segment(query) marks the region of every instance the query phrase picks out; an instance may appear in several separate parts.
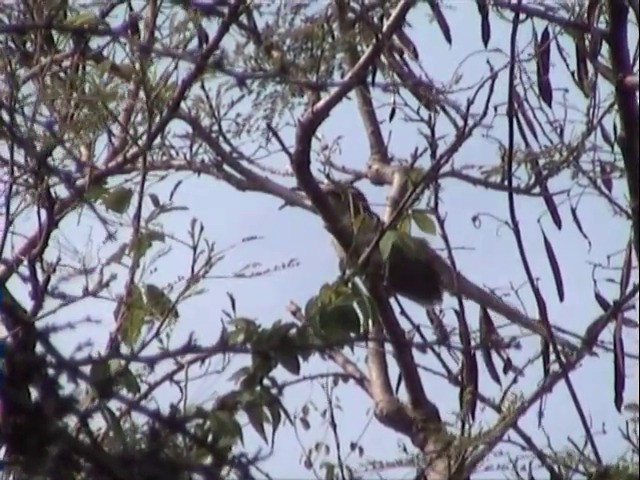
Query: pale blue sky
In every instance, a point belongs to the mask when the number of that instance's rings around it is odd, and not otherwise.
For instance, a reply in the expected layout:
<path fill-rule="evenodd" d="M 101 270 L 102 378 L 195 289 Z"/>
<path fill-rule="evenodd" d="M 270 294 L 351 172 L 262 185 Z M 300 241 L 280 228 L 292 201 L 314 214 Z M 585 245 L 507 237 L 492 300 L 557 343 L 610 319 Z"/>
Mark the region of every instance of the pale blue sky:
<path fill-rule="evenodd" d="M 303 305 L 322 283 L 333 280 L 337 272 L 336 262 L 320 220 L 307 212 L 294 209 L 279 210 L 282 201 L 260 194 L 238 192 L 213 178 L 190 177 L 175 196 L 175 203 L 189 207 L 189 212 L 181 212 L 165 217 L 165 230 L 185 236 L 192 215 L 205 223 L 207 237 L 224 247 L 251 235 L 261 235 L 263 240 L 244 244 L 233 251 L 214 273 L 222 275 L 254 260 L 270 267 L 296 257 L 301 266 L 263 277 L 245 280 L 212 280 L 207 283 L 210 292 L 183 305 L 175 339 L 176 345 L 194 330 L 202 343 L 218 339 L 220 310 L 228 307 L 227 290 L 234 293 L 240 313 L 267 325 L 279 318 L 289 321 L 285 308 L 290 299 Z M 592 296 L 591 262 L 605 262 L 607 255 L 624 248 L 629 234 L 628 225 L 619 219 L 597 198 L 583 198 L 579 210 L 583 225 L 593 244 L 591 251 L 572 223 L 567 205 L 560 207 L 564 225 L 561 233 L 554 228 L 540 199 L 516 200 L 529 259 L 547 300 L 551 320 L 579 333 L 600 311 Z M 511 234 L 486 216 L 480 228 L 473 227 L 472 216 L 480 212 L 507 218 L 507 195 L 468 187 L 453 179 L 443 183 L 443 203 L 452 245 L 466 248 L 457 252 L 458 267 L 471 279 L 494 289 L 524 284 L 526 280 Z M 444 11 L 452 29 L 453 47 L 449 48 L 435 25 L 428 23 L 422 6 L 409 17 L 414 29 L 413 37 L 426 69 L 434 79 L 447 82 L 469 52 L 482 48 L 476 4 L 472 0 L 451 2 L 457 9 Z M 606 355 L 588 360 L 572 378 L 596 428 L 605 422 L 609 437 L 597 440 L 605 457 L 619 453 L 622 446 L 614 427 L 622 422 L 613 405 L 611 360 Z M 392 460 L 401 457 L 394 434 L 373 422 L 367 426 L 371 403 L 354 385 L 342 385 L 338 393 L 343 414 L 337 413 L 343 448 L 361 436 L 367 459 Z M 369 149 L 353 102 L 340 105 L 322 128 L 322 134 L 330 140 L 342 135 L 341 154 L 333 160 L 357 168 L 363 166 Z M 545 428 L 557 447 L 564 445 L 569 434 L 581 444 L 582 432 L 565 387 L 561 384 L 546 401 Z M 90 337 L 101 350 L 112 325 L 112 303 L 92 301 L 68 309 L 64 315 L 66 321 L 89 314 L 102 320 L 102 325 L 81 327 L 57 340 L 68 350 Z M 289 428 L 279 430 L 274 455 L 265 466 L 273 477 L 290 478 L 311 477 L 301 465 L 302 448 Z M 65 242 L 71 242 L 81 251 L 94 251 L 101 246 L 102 230 L 86 215 L 79 226 L 74 219 L 67 219 L 62 228 Z M 457 166 L 469 163 L 492 165 L 496 162 L 496 147 L 479 137 L 469 142 L 454 158 Z M 559 304 L 537 224 L 540 219 L 561 263 L 566 291 L 565 303 Z M 457 390 L 426 374 L 422 376 L 428 394 L 447 416 L 458 409 Z M 157 284 L 170 281 L 187 269 L 188 253 L 179 247 L 160 261 L 152 280 Z M 391 154 L 405 158 L 422 142 L 410 128 L 403 128 L 399 114 L 392 126 Z M 325 403 L 320 385 L 304 384 L 291 390 L 285 404 L 293 411 L 310 399 L 321 409 Z M 462 84 L 472 84 L 487 72 L 484 55 L 478 54 L 462 66 Z M 192 401 L 205 400 L 227 388 L 216 376 L 200 382 L 191 392 Z M 509 25 L 493 18 L 491 48 L 507 49 Z M 552 56 L 554 87 L 568 87 L 567 77 L 554 49 Z M 308 449 L 315 440 L 324 440 L 333 447 L 331 436 L 324 428 L 300 434 Z M 544 442 L 534 411 L 519 423 L 537 440 Z M 525 394 L 537 386 L 542 366 L 532 368 L 519 385 Z M 303 374 L 337 370 L 316 358 L 303 366 Z M 179 173 L 154 190 L 164 200 L 176 179 L 185 177 Z M 530 315 L 536 314 L 530 292 L 526 288 L 521 292 Z M 385 190 L 369 188 L 371 202 L 382 204 Z M 484 372 L 481 377 L 483 392 L 499 395 Z M 468 317 L 474 327 L 478 311 L 474 304 L 466 303 Z M 504 76 L 493 103 L 507 99 Z M 249 430 L 245 434 L 248 447 L 263 446 Z M 269 160 L 269 165 L 286 167 L 286 156 L 280 155 Z M 572 87 L 569 102 L 583 106 L 584 101 Z M 515 358 L 526 358 L 536 343 L 524 342 L 524 350 Z M 620 199 L 625 199 L 624 183 L 616 182 L 614 193 Z M 491 132 L 506 142 L 504 122 Z M 521 26 L 521 47 L 530 34 L 529 24 Z M 420 309 L 410 308 L 416 322 L 425 321 Z M 496 67 L 503 65 L 504 55 L 494 55 L 491 60 Z M 616 294 L 616 285 L 599 285 L 609 295 Z M 382 473 L 387 479 L 407 473 L 398 470 Z M 568 183 L 554 182 L 552 188 L 566 188 Z M 101 258 L 106 258 L 115 247 L 110 245 Z M 292 140 L 291 132 L 284 132 L 285 138 Z M 635 385 L 628 386 L 628 399 Z M 162 400 L 172 398 L 166 391 Z M 91 235 L 93 246 L 85 240 Z M 612 262 L 619 265 L 619 255 Z M 555 100 L 562 98 L 557 90 Z"/>

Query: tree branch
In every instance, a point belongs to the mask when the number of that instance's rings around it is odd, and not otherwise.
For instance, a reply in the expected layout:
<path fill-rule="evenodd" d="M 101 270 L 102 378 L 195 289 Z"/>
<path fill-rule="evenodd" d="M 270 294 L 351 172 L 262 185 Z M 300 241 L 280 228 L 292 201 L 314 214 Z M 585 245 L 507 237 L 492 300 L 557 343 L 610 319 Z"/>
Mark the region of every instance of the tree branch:
<path fill-rule="evenodd" d="M 639 131 L 640 127 L 638 103 L 635 89 L 624 81 L 633 75 L 628 42 L 628 18 L 629 6 L 625 0 L 608 0 L 608 4 L 610 16 L 610 27 L 606 37 L 610 48 L 612 67 L 616 76 L 615 94 L 623 134 L 619 139 L 619 145 L 623 158 L 631 206 L 634 235 L 634 247 L 636 254 L 637 263 L 640 264 L 640 164 Z"/>

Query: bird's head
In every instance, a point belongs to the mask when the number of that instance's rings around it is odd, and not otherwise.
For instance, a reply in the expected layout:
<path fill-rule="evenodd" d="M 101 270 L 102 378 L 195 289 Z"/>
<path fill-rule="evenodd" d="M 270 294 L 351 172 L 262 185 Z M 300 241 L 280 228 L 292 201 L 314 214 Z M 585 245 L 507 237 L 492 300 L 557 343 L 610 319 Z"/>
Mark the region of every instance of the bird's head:
<path fill-rule="evenodd" d="M 370 220 L 373 219 L 378 220 L 377 215 L 372 211 L 364 194 L 356 187 L 350 183 L 338 182 L 327 182 L 320 185 L 321 189 L 326 195 L 332 206 L 340 216 L 348 215 L 348 218 L 351 223 L 357 223 L 359 217 L 364 217 L 361 221 L 365 218 Z"/>

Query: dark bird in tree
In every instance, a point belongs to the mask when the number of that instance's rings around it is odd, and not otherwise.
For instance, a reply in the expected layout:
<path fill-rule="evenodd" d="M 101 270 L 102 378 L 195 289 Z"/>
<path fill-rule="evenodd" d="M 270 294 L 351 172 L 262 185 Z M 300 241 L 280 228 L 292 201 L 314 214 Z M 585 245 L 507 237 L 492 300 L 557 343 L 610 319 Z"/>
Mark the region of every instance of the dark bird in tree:
<path fill-rule="evenodd" d="M 322 188 L 334 210 L 340 217 L 341 227 L 350 233 L 348 245 L 345 245 L 346 251 L 334 240 L 334 246 L 338 252 L 342 268 L 362 267 L 368 272 L 383 272 L 384 282 L 390 293 L 399 295 L 427 307 L 442 301 L 443 290 L 441 276 L 436 267 L 425 239 L 406 235 L 394 242 L 384 261 L 379 248 L 373 248 L 365 265 L 357 265 L 362 256 L 379 237 L 379 233 L 384 227 L 384 223 L 371 209 L 366 198 L 361 191 L 351 185 L 340 183 L 323 184 Z"/>

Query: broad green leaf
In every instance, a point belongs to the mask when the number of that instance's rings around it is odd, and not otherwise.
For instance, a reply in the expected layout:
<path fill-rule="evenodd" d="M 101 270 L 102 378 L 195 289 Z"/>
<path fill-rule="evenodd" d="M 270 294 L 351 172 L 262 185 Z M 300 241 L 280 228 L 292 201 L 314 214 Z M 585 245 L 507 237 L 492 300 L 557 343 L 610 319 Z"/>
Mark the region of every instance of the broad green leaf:
<path fill-rule="evenodd" d="M 379 243 L 379 247 L 383 261 L 388 259 L 394 244 L 397 240 L 399 232 L 395 230 L 389 230 L 384 233 Z"/>
<path fill-rule="evenodd" d="M 276 354 L 278 361 L 282 367 L 292 374 L 297 376 L 300 372 L 300 361 L 296 353 L 290 351 L 283 350 L 276 352 Z"/>
<path fill-rule="evenodd" d="M 290 338 L 291 333 L 295 331 L 297 327 L 296 323 L 290 322 L 282 322 L 282 320 L 276 320 L 270 330 L 271 330 L 277 333 L 278 336 L 285 340 Z"/>
<path fill-rule="evenodd" d="M 239 318 L 236 318 L 229 323 L 234 328 L 228 332 L 228 341 L 230 345 L 241 345 L 254 340 L 257 334 L 259 329 L 255 321 L 243 317 Z"/>
<path fill-rule="evenodd" d="M 125 368 L 125 369 L 121 371 L 118 377 L 118 383 L 123 386 L 126 391 L 132 394 L 137 395 L 141 392 L 140 386 L 136 377 L 133 373 L 129 368 Z"/>
<path fill-rule="evenodd" d="M 147 305 L 153 315 L 161 319 L 172 317 L 174 319 L 178 317 L 177 311 L 171 299 L 166 295 L 162 289 L 153 284 L 145 284 L 145 296 Z"/>
<path fill-rule="evenodd" d="M 247 377 L 243 383 L 247 385 L 254 381 L 257 381 L 261 378 L 271 373 L 276 367 L 277 363 L 271 354 L 263 351 L 259 353 L 255 352 L 251 354 L 252 362 L 252 378 Z"/>
<path fill-rule="evenodd" d="M 89 373 L 89 377 L 91 382 L 91 386 L 95 392 L 96 396 L 99 398 L 109 398 L 113 392 L 113 379 L 111 373 L 111 369 L 108 361 L 101 359 L 91 365 Z"/>
<path fill-rule="evenodd" d="M 324 284 L 320 289 L 317 297 L 320 304 L 324 305 L 328 305 L 334 302 L 336 296 L 337 290 L 334 284 Z"/>
<path fill-rule="evenodd" d="M 410 234 L 411 232 L 411 219 L 409 216 L 405 215 L 397 222 L 395 229 L 396 230 L 400 232 Z"/>
<path fill-rule="evenodd" d="M 298 328 L 297 328 L 294 334 L 294 338 L 297 345 L 305 345 L 310 346 L 317 344 L 317 338 L 313 332 L 313 326 L 308 322 Z M 313 353 L 313 348 L 302 349 L 298 354 L 298 357 L 303 361 L 307 361 Z"/>
<path fill-rule="evenodd" d="M 249 422 L 254 429 L 267 444 L 268 442 L 264 426 L 265 418 L 265 413 L 263 409 L 260 405 L 250 404 L 244 407 L 244 411 L 248 418 Z"/>
<path fill-rule="evenodd" d="M 360 318 L 355 307 L 356 301 L 360 298 L 349 285 L 340 282 L 332 284 L 326 284 L 322 286 L 318 295 L 310 299 L 305 308 L 305 314 L 312 331 L 318 332 L 321 337 L 336 340 L 345 340 L 350 334 L 360 332 Z"/>
<path fill-rule="evenodd" d="M 318 320 L 318 325 L 321 332 L 326 335 L 329 339 L 338 341 L 347 339 L 350 334 L 360 333 L 360 319 L 353 305 L 341 305 L 339 304 L 320 312 Z"/>
<path fill-rule="evenodd" d="M 120 329 L 120 337 L 127 346 L 132 346 L 138 341 L 145 318 L 145 303 L 140 288 L 136 285 L 132 285 L 129 296 L 124 307 L 125 309 L 125 316 Z"/>
<path fill-rule="evenodd" d="M 431 217 L 426 210 L 422 209 L 414 209 L 411 213 L 411 217 L 416 224 L 419 229 L 423 232 L 431 235 L 435 235 L 436 231 L 436 227 L 435 223 Z"/>
<path fill-rule="evenodd" d="M 89 373 L 89 377 L 92 384 L 102 382 L 111 377 L 111 368 L 108 360 L 100 359 L 91 365 Z"/>
<path fill-rule="evenodd" d="M 117 187 L 109 192 L 106 196 L 102 197 L 102 202 L 107 209 L 120 214 L 126 212 L 130 204 L 133 195 L 133 191 L 126 187 Z"/>
<path fill-rule="evenodd" d="M 255 341 L 258 342 L 260 347 L 268 349 L 283 350 L 291 349 L 291 341 L 290 332 L 296 327 L 292 322 L 284 323 L 280 320 L 276 320 L 270 328 L 262 329 Z"/>
<path fill-rule="evenodd" d="M 108 188 L 102 184 L 98 184 L 89 188 L 85 194 L 85 198 L 88 200 L 96 201 L 108 194 L 109 192 Z"/>
<path fill-rule="evenodd" d="M 355 304 L 352 303 L 348 305 L 345 304 L 334 307 L 332 314 L 338 316 L 342 319 L 343 330 L 347 333 L 356 335 L 361 332 L 361 324 L 360 317 L 355 307 Z"/>
<path fill-rule="evenodd" d="M 321 304 L 319 297 L 317 295 L 310 298 L 305 305 L 304 314 L 307 321 L 310 321 L 316 316 Z"/>

